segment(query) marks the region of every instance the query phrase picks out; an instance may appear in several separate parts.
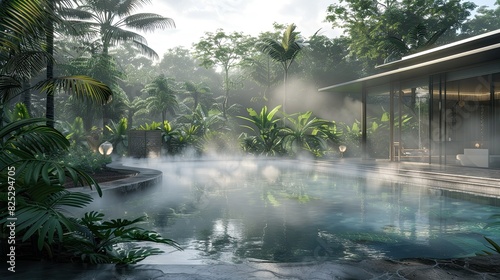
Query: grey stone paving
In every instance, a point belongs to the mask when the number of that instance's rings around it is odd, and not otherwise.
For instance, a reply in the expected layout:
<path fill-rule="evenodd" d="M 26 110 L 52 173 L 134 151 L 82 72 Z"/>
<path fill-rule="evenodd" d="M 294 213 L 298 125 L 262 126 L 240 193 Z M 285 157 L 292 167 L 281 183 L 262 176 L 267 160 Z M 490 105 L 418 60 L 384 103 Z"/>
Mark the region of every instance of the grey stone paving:
<path fill-rule="evenodd" d="M 373 260 L 357 262 L 285 263 L 247 262 L 240 264 L 230 264 L 226 263 L 205 265 L 151 265 L 147 264 L 122 267 L 110 265 L 57 264 L 37 262 L 25 262 L 17 264 L 15 273 L 4 270 L 0 273 L 0 279 L 23 279 L 27 280 L 48 279 L 108 280 L 115 279 L 131 280 L 152 279 L 173 279 L 202 280 L 229 279 L 332 279 L 460 279 L 500 279 L 500 254 L 490 257 L 481 257 L 457 260 L 405 260 L 401 261 L 381 260 Z"/>

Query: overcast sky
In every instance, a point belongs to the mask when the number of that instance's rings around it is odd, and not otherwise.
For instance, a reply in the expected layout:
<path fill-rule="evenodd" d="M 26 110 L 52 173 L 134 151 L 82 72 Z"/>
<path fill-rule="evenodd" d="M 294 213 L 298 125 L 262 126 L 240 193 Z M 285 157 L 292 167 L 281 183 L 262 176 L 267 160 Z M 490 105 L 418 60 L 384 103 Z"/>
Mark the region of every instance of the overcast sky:
<path fill-rule="evenodd" d="M 189 49 L 192 44 L 198 42 L 205 32 L 215 32 L 219 27 L 228 33 L 235 31 L 254 36 L 262 32 L 273 30 L 273 22 L 284 24 L 295 23 L 299 32 L 306 37 L 312 36 L 319 28 L 321 34 L 332 38 L 340 35 L 340 31 L 332 29 L 331 24 L 324 22 L 327 7 L 336 0 L 152 0 L 153 4 L 141 9 L 140 12 L 151 12 L 172 18 L 176 25 L 175 29 L 158 30 L 153 33 L 144 34 L 148 41 L 148 45 L 154 49 L 160 56 L 169 49 L 178 46 L 184 46 Z M 493 7 L 495 0 L 470 0 L 480 6 L 485 5 Z"/>

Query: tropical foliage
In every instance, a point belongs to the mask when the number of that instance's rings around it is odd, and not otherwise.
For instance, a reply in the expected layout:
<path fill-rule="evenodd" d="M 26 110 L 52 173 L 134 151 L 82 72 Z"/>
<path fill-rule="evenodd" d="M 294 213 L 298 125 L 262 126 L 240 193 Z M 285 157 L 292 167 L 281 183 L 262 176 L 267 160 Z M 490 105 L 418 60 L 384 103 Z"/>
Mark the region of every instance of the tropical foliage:
<path fill-rule="evenodd" d="M 27 255 L 42 258 L 54 258 L 67 252 L 61 245 L 80 230 L 82 221 L 69 216 L 67 210 L 73 208 L 82 208 L 93 200 L 89 194 L 66 190 L 72 186 L 91 187 L 102 197 L 102 191 L 98 184 L 87 172 L 84 166 L 89 166 L 95 170 L 91 163 L 85 163 L 85 154 L 72 155 L 69 150 L 83 151 L 86 142 L 94 150 L 96 143 L 89 141 L 89 136 L 85 130 L 83 117 L 76 117 L 73 123 L 68 122 L 57 125 L 66 130 L 64 134 L 54 128 L 54 100 L 57 93 L 69 93 L 74 98 L 89 105 L 104 105 L 110 101 L 112 93 L 110 87 L 97 79 L 82 74 L 82 72 L 92 72 L 89 64 L 81 63 L 68 68 L 68 75 L 54 76 L 56 62 L 54 49 L 55 27 L 62 27 L 63 20 L 72 13 L 70 1 L 29 1 L 7 0 L 0 2 L 0 175 L 0 207 L 10 210 L 0 213 L 0 233 L 2 252 L 6 247 L 6 238 L 11 235 L 7 230 L 8 218 L 16 217 L 16 244 L 19 250 L 15 256 L 21 258 Z M 133 227 L 122 240 L 145 240 L 163 243 L 179 248 L 175 242 L 160 237 L 157 233 L 143 230 L 137 227 Z M 108 262 L 125 263 L 134 262 L 159 251 L 155 249 L 130 250 L 125 248 L 118 252 L 123 256 L 119 258 L 110 258 Z M 47 118 L 30 118 L 31 96 L 33 90 L 45 96 Z M 127 21 L 137 27 L 149 28 L 142 18 Z M 11 111 L 4 111 L 21 94 L 24 104 L 15 105 Z M 118 225 L 114 236 L 120 236 L 120 232 L 128 232 L 123 223 Z M 127 1 L 135 7 L 148 1 Z M 144 219 L 140 218 L 126 223 L 133 224 Z M 123 133 L 123 126 L 114 132 Z M 96 155 L 86 148 L 86 154 Z M 96 158 L 90 157 L 92 162 Z"/>
<path fill-rule="evenodd" d="M 128 144 L 127 140 L 128 120 L 127 118 L 123 118 L 117 123 L 111 121 L 110 125 L 107 125 L 106 128 L 109 133 L 109 137 L 108 141 L 113 145 L 113 152 L 124 156 Z"/>
<path fill-rule="evenodd" d="M 492 239 L 484 235 L 484 239 L 488 242 L 487 246 L 488 250 L 482 250 L 482 253 L 475 253 L 478 255 L 485 255 L 500 254 L 500 244 L 499 244 Z M 490 228 L 499 227 L 500 225 L 500 214 L 494 214 L 489 217 L 489 221 L 484 228 Z"/>
<path fill-rule="evenodd" d="M 195 58 L 199 60 L 201 65 L 208 68 L 209 67 L 217 66 L 221 67 L 223 71 L 224 89 L 225 94 L 222 104 L 222 110 L 223 116 L 226 120 L 230 105 L 229 101 L 230 91 L 235 85 L 230 76 L 230 70 L 238 67 L 246 57 L 253 43 L 253 41 L 247 36 L 238 32 L 234 32 L 230 34 L 226 34 L 222 29 L 218 29 L 215 33 L 207 32 L 200 42 L 194 44 L 195 52 Z"/>
<path fill-rule="evenodd" d="M 254 135 L 248 135 L 244 134 L 242 135 L 243 147 L 244 150 L 252 154 L 273 155 L 281 155 L 285 153 L 282 147 L 282 139 L 279 134 L 280 130 L 278 123 L 279 119 L 275 117 L 281 107 L 282 106 L 278 106 L 269 111 L 265 105 L 258 114 L 253 108 L 248 108 L 247 110 L 250 117 L 246 117 L 240 116 L 240 118 L 248 122 L 248 125 L 244 125 L 242 126 L 254 132 Z"/>
<path fill-rule="evenodd" d="M 166 116 L 169 111 L 173 116 L 175 113 L 175 109 L 177 108 L 178 104 L 176 96 L 176 91 L 173 79 L 166 78 L 162 73 L 149 84 L 142 90 L 150 96 L 146 99 L 147 107 L 148 109 L 154 112 L 160 113 L 162 117 L 162 122 L 166 121 Z"/>
<path fill-rule="evenodd" d="M 135 263 L 162 251 L 146 246 L 136 246 L 136 242 L 144 241 L 164 244 L 180 249 L 176 242 L 139 227 L 147 218 L 106 220 L 103 213 L 92 211 L 81 217 L 70 216 L 67 210 L 86 207 L 92 200 L 91 195 L 67 190 L 74 186 L 90 188 L 102 196 L 100 186 L 91 176 L 112 160 L 95 152 L 102 142 L 110 141 L 119 155 L 126 154 L 128 129 L 160 130 L 167 155 L 202 155 L 214 152 L 234 155 L 238 148 L 251 155 L 325 157 L 336 153 L 338 144 L 349 145 L 345 156 L 361 156 L 360 144 L 364 135 L 370 143 L 369 155 L 376 158 L 386 157 L 389 147 L 390 115 L 379 110 L 369 120 L 365 136 L 357 119 L 349 123 L 332 121 L 342 103 L 334 98 L 319 105 L 327 115 L 312 110 L 309 101 L 320 97 L 288 86 L 291 81 L 319 87 L 356 78 L 364 72 L 373 71 L 373 66 L 453 40 L 497 29 L 499 9 L 480 8 L 474 19 L 466 20 L 476 4 L 462 1 L 388 1 L 342 0 L 329 6 L 326 20 L 346 31 L 345 36 L 333 39 L 316 34 L 307 38 L 296 31 L 295 24 L 284 25 L 274 24 L 275 31 L 262 33 L 256 38 L 238 32 L 228 33 L 221 29 L 206 33 L 190 50 L 179 47 L 168 51 L 158 64 L 151 60 L 161 58 L 146 42 L 145 37 L 137 32 L 159 30 L 175 26 L 172 19 L 151 13 L 133 13 L 152 1 L 146 0 L 113 1 L 91 0 L 67 1 L 1 0 L 0 5 L 0 207 L 12 210 L 13 181 L 15 185 L 16 244 L 20 244 L 20 256 L 100 263 Z M 408 110 L 393 119 L 396 128 L 403 132 L 414 129 L 415 118 L 409 113 L 416 104 L 405 104 Z M 11 213 L 3 211 L 0 215 L 0 246 L 6 246 L 6 222 Z M 299 187 L 286 195 L 305 203 L 311 198 Z M 287 112 L 287 95 L 292 91 L 297 94 L 297 111 Z M 267 192 L 262 195 L 272 206 L 281 202 L 277 193 Z M 492 238 L 485 237 L 489 247 L 484 253 L 500 252 L 500 248 Z M 283 102 L 276 102 L 278 91 L 282 74 L 284 87 Z"/>
<path fill-rule="evenodd" d="M 439 40 L 449 41 L 471 13 L 476 6 L 473 2 L 463 1 L 437 1 L 431 0 L 409 1 L 386 1 L 342 0 L 337 3 L 328 6 L 326 20 L 332 23 L 332 26 L 344 29 L 349 36 L 350 41 L 349 48 L 353 55 L 364 60 L 366 66 L 365 70 L 372 71 L 374 65 L 383 63 L 392 56 L 396 56 L 416 50 L 421 50 L 430 46 Z M 395 53 L 395 49 L 399 50 L 399 53 Z M 406 45 L 403 48 L 402 41 Z"/>
<path fill-rule="evenodd" d="M 145 241 L 166 244 L 179 250 L 183 250 L 175 241 L 161 237 L 158 233 L 137 227 L 135 224 L 146 221 L 147 217 L 143 216 L 133 220 L 121 219 L 116 219 L 105 221 L 103 213 L 93 211 L 84 214 L 83 218 L 72 220 L 75 222 L 77 230 L 67 233 L 64 240 L 63 245 L 69 252 L 78 257 L 84 262 L 97 263 L 134 264 L 146 258 L 146 257 L 163 253 L 161 250 L 147 246 L 137 246 L 136 243 Z M 128 243 L 134 245 L 131 249 L 127 247 Z"/>
<path fill-rule="evenodd" d="M 14 97 L 24 92 L 29 92 L 32 88 L 47 95 L 47 116 L 50 120 L 54 120 L 53 109 L 53 102 L 54 94 L 61 92 L 74 94 L 78 99 L 89 99 L 99 104 L 105 104 L 110 100 L 111 94 L 110 88 L 98 80 L 82 75 L 77 75 L 56 77 L 52 74 L 54 61 L 53 54 L 53 47 L 48 41 L 46 49 L 42 48 L 45 39 L 50 40 L 54 35 L 52 30 L 45 29 L 48 26 L 53 27 L 53 22 L 56 18 L 54 7 L 49 5 L 53 1 L 29 1 L 29 2 L 14 0 L 0 2 L 0 28 L 3 32 L 0 38 L 2 45 L 0 60 L 0 82 L 1 104 L 5 103 Z M 34 87 L 29 86 L 29 80 L 41 72 L 45 67 L 47 74 L 45 79 L 40 81 Z M 0 114 L 3 120 L 3 108 Z M 54 125 L 50 121 L 48 125 Z"/>
<path fill-rule="evenodd" d="M 265 38 L 259 43 L 259 47 L 262 52 L 270 56 L 272 60 L 276 61 L 282 66 L 284 73 L 284 84 L 283 107 L 283 111 L 286 112 L 286 108 L 287 82 L 289 70 L 292 64 L 295 60 L 297 56 L 303 48 L 307 45 L 304 40 L 300 35 L 300 33 L 295 31 L 297 25 L 293 24 L 290 24 L 285 31 L 284 31 L 280 42 L 271 38 Z"/>
<path fill-rule="evenodd" d="M 317 118 L 312 116 L 312 112 L 310 111 L 302 114 L 296 114 L 296 118 L 292 116 L 287 117 L 287 126 L 281 129 L 280 133 L 283 138 L 283 144 L 286 150 L 290 151 L 294 154 L 301 154 L 300 150 L 304 150 L 317 157 L 323 157 L 328 150 L 328 142 L 333 144 L 338 142 L 335 123 Z"/>
<path fill-rule="evenodd" d="M 73 229 L 71 223 L 65 215 L 60 210 L 61 206 L 81 207 L 91 201 L 90 195 L 70 192 L 64 189 L 66 178 L 70 178 L 75 185 L 86 185 L 97 190 L 100 195 L 102 194 L 100 187 L 91 177 L 81 170 L 61 164 L 47 156 L 69 149 L 70 143 L 60 132 L 49 126 L 43 125 L 47 120 L 32 118 L 9 123 L 0 130 L 0 152 L 1 156 L 0 163 L 0 201 L 5 207 L 8 203 L 7 198 L 10 190 L 7 182 L 15 180 L 15 193 L 17 225 L 16 229 L 22 238 L 22 242 L 36 240 L 37 247 L 40 251 L 45 245 L 54 244 L 56 232 L 58 238 L 62 238 L 63 232 Z M 0 219 L 3 231 L 7 222 L 8 212 L 2 212 Z M 15 170 L 15 175 L 9 180 L 7 170 Z"/>
<path fill-rule="evenodd" d="M 78 22 L 80 27 L 86 32 L 91 35 L 102 48 L 102 53 L 106 55 L 109 54 L 109 48 L 119 43 L 128 42 L 132 42 L 137 49 L 142 53 L 151 57 L 158 57 L 155 51 L 148 46 L 145 39 L 142 35 L 130 30 L 147 31 L 152 31 L 176 26 L 174 22 L 171 18 L 164 17 L 160 15 L 151 13 L 132 13 L 137 9 L 152 2 L 149 0 L 113 1 L 87 0 L 77 0 L 79 13 L 74 17 L 85 21 Z"/>

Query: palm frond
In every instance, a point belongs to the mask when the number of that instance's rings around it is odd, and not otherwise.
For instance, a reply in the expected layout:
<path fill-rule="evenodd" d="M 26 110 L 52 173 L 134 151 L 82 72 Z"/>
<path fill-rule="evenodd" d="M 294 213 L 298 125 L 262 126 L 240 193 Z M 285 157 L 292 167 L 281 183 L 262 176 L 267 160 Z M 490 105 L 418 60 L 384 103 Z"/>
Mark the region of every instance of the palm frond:
<path fill-rule="evenodd" d="M 284 50 L 288 51 L 288 49 L 292 47 L 292 46 L 295 41 L 296 37 L 298 33 L 293 31 L 296 29 L 296 25 L 294 24 L 290 24 L 284 32 L 282 38 L 282 45 L 284 49 Z"/>
<path fill-rule="evenodd" d="M 136 41 L 134 40 L 133 42 L 136 47 L 138 48 L 141 53 L 142 54 L 147 56 L 153 59 L 158 60 L 159 58 L 158 54 L 151 48 L 146 44 L 142 43 L 144 42 Z"/>
<path fill-rule="evenodd" d="M 44 51 L 38 51 L 23 51 L 12 56 L 7 60 L 6 64 L 2 67 L 2 71 L 5 71 L 5 73 L 9 73 L 9 75 L 14 77 L 18 77 L 18 79 L 28 79 L 37 74 L 46 67 L 47 61 L 53 59 Z"/>
<path fill-rule="evenodd" d="M 109 41 L 112 45 L 115 45 L 122 42 L 128 42 L 137 41 L 146 44 L 147 41 L 144 36 L 141 35 L 133 31 L 123 29 L 118 26 L 110 26 L 106 28 L 106 32 L 103 36 L 105 40 Z M 103 42 L 104 45 L 107 42 Z"/>
<path fill-rule="evenodd" d="M 129 16 L 124 19 L 124 21 L 127 27 L 139 30 L 148 32 L 156 30 L 156 29 L 175 28 L 175 22 L 170 18 L 164 17 L 160 15 L 152 13 L 141 13 L 135 14 Z"/>
<path fill-rule="evenodd" d="M 129 15 L 135 10 L 142 8 L 145 5 L 150 4 L 153 2 L 150 0 L 126 0 L 124 1 L 114 1 L 117 3 L 114 9 L 120 16 L 125 16 Z M 107 5 L 106 8 L 109 8 L 109 5 Z"/>
<path fill-rule="evenodd" d="M 103 105 L 111 101 L 112 95 L 111 89 L 106 85 L 99 81 L 87 76 L 81 75 L 75 75 L 73 76 L 57 77 L 43 81 L 36 85 L 35 87 L 45 93 L 52 92 L 56 90 L 61 90 L 75 96 L 80 99 L 88 99 L 98 104 Z"/>
<path fill-rule="evenodd" d="M 0 1 L 0 35 L 0 45 L 14 50 L 18 49 L 19 45 L 18 42 L 22 42 L 24 37 L 38 36 L 43 29 L 48 16 L 51 17 L 45 12 L 46 8 L 44 0 L 42 1 L 9 0 L 11 1 Z"/>
<path fill-rule="evenodd" d="M 12 98 L 16 96 L 20 93 L 22 89 L 22 85 L 20 81 L 17 79 L 11 76 L 5 75 L 0 75 L 0 93 L 1 101 L 0 99 L 1 104 L 4 104 Z"/>
<path fill-rule="evenodd" d="M 283 62 L 286 61 L 284 54 L 286 51 L 284 47 L 277 41 L 269 38 L 264 38 L 261 43 L 257 45 L 260 50 L 264 53 L 268 55 L 274 60 L 279 62 Z"/>

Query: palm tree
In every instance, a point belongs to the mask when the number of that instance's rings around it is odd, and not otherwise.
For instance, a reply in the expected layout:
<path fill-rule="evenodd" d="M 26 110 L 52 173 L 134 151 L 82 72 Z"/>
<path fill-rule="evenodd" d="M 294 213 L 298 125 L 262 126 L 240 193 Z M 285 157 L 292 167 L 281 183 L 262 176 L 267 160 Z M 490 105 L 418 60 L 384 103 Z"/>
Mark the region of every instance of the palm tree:
<path fill-rule="evenodd" d="M 210 88 L 201 84 L 196 84 L 192 82 L 185 82 L 185 88 L 187 92 L 193 100 L 193 106 L 192 110 L 195 111 L 197 108 L 200 101 L 203 97 L 205 95 L 211 94 Z"/>
<path fill-rule="evenodd" d="M 39 43 L 42 38 L 44 18 L 43 19 L 44 7 L 38 3 L 29 2 L 25 4 L 24 9 L 18 9 L 21 0 L 15 1 L 11 0 L 9 1 L 0 1 L 0 36 L 0 94 L 1 98 L 0 121 L 3 122 L 5 104 L 14 97 L 23 93 L 23 85 L 34 75 L 43 69 L 46 57 L 46 54 Z"/>
<path fill-rule="evenodd" d="M 127 111 L 127 116 L 128 128 L 132 128 L 137 117 L 141 115 L 146 115 L 150 112 L 147 109 L 147 103 L 145 99 L 139 97 L 135 97 L 132 101 L 128 100 L 126 101 Z"/>
<path fill-rule="evenodd" d="M 165 122 L 166 118 L 166 114 L 169 110 L 172 114 L 177 107 L 178 103 L 175 95 L 176 91 L 173 87 L 173 79 L 168 79 L 162 74 L 158 76 L 142 90 L 150 95 L 146 100 L 148 104 L 148 108 L 152 111 L 160 112 L 162 116 L 162 122 Z"/>
<path fill-rule="evenodd" d="M 104 104 L 111 99 L 111 90 L 104 84 L 87 76 L 78 75 L 59 77 L 53 77 L 52 69 L 53 61 L 49 45 L 44 50 L 42 42 L 49 37 L 47 30 L 47 21 L 53 17 L 51 6 L 44 1 L 5 0 L 0 2 L 0 28 L 2 32 L 0 36 L 0 85 L 1 107 L 14 96 L 22 93 L 23 85 L 47 66 L 47 78 L 33 87 L 47 94 L 48 100 L 47 108 L 48 125 L 53 126 L 53 103 L 49 101 L 57 91 L 62 91 L 73 94 L 78 98 L 83 99 L 88 98 L 94 102 Z M 0 116 L 3 120 L 3 111 L 0 111 Z"/>
<path fill-rule="evenodd" d="M 77 20 L 74 25 L 81 28 L 81 33 L 86 33 L 95 39 L 94 43 L 99 43 L 102 48 L 102 56 L 109 57 L 109 48 L 118 44 L 126 42 L 132 42 L 141 53 L 153 58 L 158 59 L 159 57 L 157 53 L 147 45 L 146 39 L 141 35 L 130 30 L 147 31 L 153 31 L 157 29 L 162 29 L 175 26 L 173 19 L 152 13 L 141 13 L 133 14 L 134 10 L 146 4 L 150 4 L 151 0 L 132 0 L 126 1 L 114 0 L 110 1 L 94 0 L 77 0 L 79 13 L 72 14 Z M 110 76 L 102 80 L 112 87 L 116 84 L 116 77 Z M 107 126 L 108 109 L 105 105 L 103 108 L 103 127 Z M 107 66 L 103 64 L 103 69 L 112 69 L 111 63 Z"/>
<path fill-rule="evenodd" d="M 286 105 L 287 83 L 288 73 L 291 66 L 297 56 L 300 52 L 306 45 L 302 38 L 300 37 L 299 32 L 295 32 L 296 26 L 295 24 L 290 24 L 284 32 L 282 38 L 280 42 L 271 38 L 264 38 L 258 45 L 258 46 L 262 52 L 268 55 L 275 61 L 281 64 L 284 72 L 284 83 L 283 112 L 286 113 Z"/>
<path fill-rule="evenodd" d="M 91 21 L 79 22 L 80 26 L 87 30 L 90 33 L 97 36 L 102 46 L 102 53 L 106 55 L 109 54 L 109 48 L 117 44 L 124 42 L 131 42 L 144 54 L 150 57 L 158 58 L 157 53 L 147 45 L 146 39 L 139 34 L 130 30 L 147 31 L 153 31 L 157 29 L 162 29 L 175 26 L 173 19 L 152 13 L 141 13 L 133 14 L 134 10 L 141 7 L 145 4 L 150 4 L 152 0 L 132 0 L 126 1 L 112 0 L 108 1 L 96 0 L 79 0 L 75 2 L 80 4 L 78 8 L 82 13 L 77 16 L 81 19 L 93 20 Z"/>

